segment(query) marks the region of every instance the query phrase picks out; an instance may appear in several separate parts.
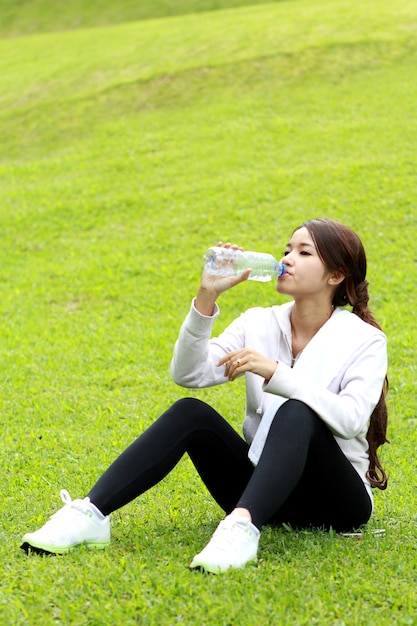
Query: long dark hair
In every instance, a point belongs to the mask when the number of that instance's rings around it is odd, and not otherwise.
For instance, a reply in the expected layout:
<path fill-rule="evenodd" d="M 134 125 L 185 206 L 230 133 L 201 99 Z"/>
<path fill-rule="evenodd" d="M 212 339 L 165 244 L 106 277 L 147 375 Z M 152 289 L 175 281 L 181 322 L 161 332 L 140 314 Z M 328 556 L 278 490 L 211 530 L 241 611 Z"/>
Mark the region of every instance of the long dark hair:
<path fill-rule="evenodd" d="M 308 231 L 314 242 L 320 257 L 329 271 L 340 271 L 345 277 L 335 291 L 332 304 L 336 306 L 352 305 L 352 312 L 364 321 L 381 330 L 368 306 L 369 297 L 366 276 L 367 264 L 365 251 L 362 242 L 356 233 L 344 225 L 329 219 L 313 219 L 302 224 Z M 378 457 L 377 451 L 380 446 L 389 441 L 386 436 L 388 419 L 387 407 L 385 398 L 388 391 L 388 378 L 386 377 L 380 398 L 370 418 L 369 425 L 366 437 L 369 445 L 369 459 L 370 463 L 367 478 L 372 486 L 383 490 L 387 488 L 388 477 Z"/>

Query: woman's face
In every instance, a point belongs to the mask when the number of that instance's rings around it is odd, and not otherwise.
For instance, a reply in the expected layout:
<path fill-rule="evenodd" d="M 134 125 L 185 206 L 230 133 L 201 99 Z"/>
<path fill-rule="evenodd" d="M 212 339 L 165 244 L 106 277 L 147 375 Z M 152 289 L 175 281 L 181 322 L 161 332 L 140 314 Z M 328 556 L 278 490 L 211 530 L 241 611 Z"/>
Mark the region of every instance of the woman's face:
<path fill-rule="evenodd" d="M 277 291 L 280 293 L 290 295 L 294 297 L 315 297 L 326 296 L 327 299 L 333 290 L 332 281 L 332 273 L 329 271 L 320 258 L 312 238 L 306 228 L 303 227 L 294 232 L 286 248 L 284 256 L 281 260 L 287 267 L 287 272 L 282 276 L 278 278 L 277 285 Z"/>

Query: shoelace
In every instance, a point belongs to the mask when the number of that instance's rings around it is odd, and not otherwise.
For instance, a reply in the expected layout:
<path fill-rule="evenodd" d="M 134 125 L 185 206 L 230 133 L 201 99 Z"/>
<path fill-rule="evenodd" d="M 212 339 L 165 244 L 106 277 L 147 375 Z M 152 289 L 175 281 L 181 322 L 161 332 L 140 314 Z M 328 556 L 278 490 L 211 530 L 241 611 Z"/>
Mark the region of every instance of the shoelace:
<path fill-rule="evenodd" d="M 72 499 L 69 493 L 66 489 L 62 489 L 60 492 L 61 499 L 65 506 L 52 515 L 49 521 L 56 519 L 63 515 L 67 516 L 70 509 L 73 516 L 79 515 L 81 513 L 85 514 L 85 508 L 81 500 L 72 500 Z"/>
<path fill-rule="evenodd" d="M 72 503 L 72 499 L 69 493 L 66 489 L 61 489 L 60 492 L 60 496 L 63 503 L 66 504 L 71 505 Z"/>

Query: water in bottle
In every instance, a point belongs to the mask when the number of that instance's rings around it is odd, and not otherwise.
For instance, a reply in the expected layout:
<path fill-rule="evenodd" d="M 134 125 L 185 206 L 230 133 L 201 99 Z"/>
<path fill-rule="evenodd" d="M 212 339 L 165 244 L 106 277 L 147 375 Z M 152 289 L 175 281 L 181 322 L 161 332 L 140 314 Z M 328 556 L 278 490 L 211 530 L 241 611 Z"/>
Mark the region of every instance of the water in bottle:
<path fill-rule="evenodd" d="M 282 275 L 286 270 L 285 265 L 277 261 L 271 254 L 248 251 L 243 251 L 219 246 L 215 246 L 208 249 L 203 258 L 204 270 L 210 274 L 221 276 L 235 276 L 240 275 L 245 269 L 252 268 L 248 279 L 263 282 L 269 281 Z"/>

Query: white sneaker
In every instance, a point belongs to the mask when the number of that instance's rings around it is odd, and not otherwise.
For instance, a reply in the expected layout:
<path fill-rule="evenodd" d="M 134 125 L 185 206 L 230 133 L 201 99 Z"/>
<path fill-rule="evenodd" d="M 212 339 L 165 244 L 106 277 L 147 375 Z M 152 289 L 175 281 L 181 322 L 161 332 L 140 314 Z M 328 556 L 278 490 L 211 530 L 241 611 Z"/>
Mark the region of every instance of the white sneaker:
<path fill-rule="evenodd" d="M 256 559 L 260 534 L 260 531 L 245 517 L 234 513 L 222 520 L 213 535 L 209 543 L 199 554 L 195 556 L 190 566 L 191 569 L 199 569 L 216 574 L 231 568 L 241 568 L 248 562 Z"/>
<path fill-rule="evenodd" d="M 103 549 L 110 543 L 110 517 L 101 515 L 99 511 L 88 499 L 72 501 L 69 493 L 65 490 L 61 490 L 60 495 L 65 505 L 51 517 L 45 525 L 35 532 L 25 534 L 23 538 L 21 548 L 27 552 L 31 551 L 40 553 L 61 554 L 68 552 L 83 544 L 92 549 Z"/>

